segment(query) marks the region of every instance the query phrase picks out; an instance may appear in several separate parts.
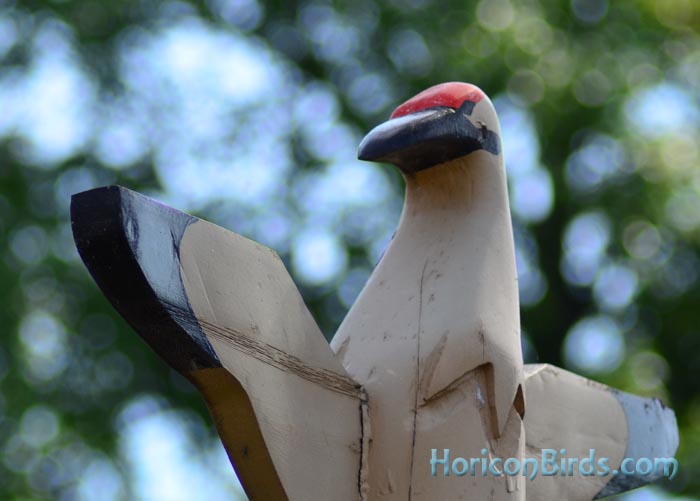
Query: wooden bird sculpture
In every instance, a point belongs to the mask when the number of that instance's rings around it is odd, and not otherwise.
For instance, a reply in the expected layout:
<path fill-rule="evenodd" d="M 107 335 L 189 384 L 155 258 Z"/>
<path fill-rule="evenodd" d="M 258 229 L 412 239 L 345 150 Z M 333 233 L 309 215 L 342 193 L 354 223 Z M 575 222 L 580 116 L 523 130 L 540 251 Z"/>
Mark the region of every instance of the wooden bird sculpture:
<path fill-rule="evenodd" d="M 428 89 L 398 107 L 389 120 L 372 130 L 360 144 L 360 159 L 392 163 L 400 169 L 406 181 L 406 198 L 397 233 L 329 346 L 311 316 L 279 257 L 271 250 L 235 234 L 120 187 L 99 188 L 73 196 L 71 210 L 74 237 L 81 256 L 98 285 L 117 310 L 165 361 L 194 383 L 205 399 L 225 448 L 250 499 L 335 500 L 490 499 L 494 500 L 593 499 L 630 489 L 661 477 L 659 471 L 649 475 L 615 475 L 625 458 L 669 458 L 676 452 L 678 437 L 674 413 L 657 401 L 627 395 L 550 365 L 522 366 L 518 295 L 512 231 L 498 120 L 491 101 L 479 88 L 465 83 L 446 83 Z M 532 477 L 504 474 L 504 458 L 541 460 L 542 450 L 554 450 L 570 458 L 606 458 L 609 475 L 541 474 Z M 454 457 L 478 458 L 467 474 L 448 474 Z M 480 475 L 482 463 L 499 465 Z"/>

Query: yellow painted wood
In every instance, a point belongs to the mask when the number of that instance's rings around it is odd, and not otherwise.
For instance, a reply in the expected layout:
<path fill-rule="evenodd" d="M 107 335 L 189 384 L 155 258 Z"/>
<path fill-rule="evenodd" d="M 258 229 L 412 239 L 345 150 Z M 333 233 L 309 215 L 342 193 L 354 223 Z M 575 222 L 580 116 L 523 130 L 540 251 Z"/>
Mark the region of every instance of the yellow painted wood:
<path fill-rule="evenodd" d="M 260 429 L 257 418 L 247 394 L 239 382 L 224 368 L 194 370 L 188 374 L 188 378 L 197 387 L 204 397 L 221 440 L 239 479 L 250 501 L 265 500 L 283 500 L 287 498 L 284 488 L 276 472 Z"/>

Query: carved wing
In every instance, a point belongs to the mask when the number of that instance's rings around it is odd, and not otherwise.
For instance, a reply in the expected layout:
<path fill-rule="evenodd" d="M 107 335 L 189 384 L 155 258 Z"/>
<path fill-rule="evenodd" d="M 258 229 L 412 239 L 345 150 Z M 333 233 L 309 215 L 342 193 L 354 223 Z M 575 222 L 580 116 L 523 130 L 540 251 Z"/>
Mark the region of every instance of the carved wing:
<path fill-rule="evenodd" d="M 662 472 L 645 476 L 614 475 L 613 470 L 621 471 L 621 461 L 626 458 L 651 458 L 672 458 L 678 446 L 678 435 L 675 414 L 658 400 L 643 398 L 619 391 L 551 365 L 534 364 L 525 366 L 525 387 L 526 409 L 524 421 L 528 456 L 541 460 L 542 449 L 552 449 L 557 452 L 556 467 L 560 470 L 556 475 L 546 476 L 540 471 L 532 482 L 527 482 L 527 498 L 532 500 L 549 499 L 586 500 L 597 499 L 629 490 L 658 479 Z M 582 466 L 585 472 L 602 472 L 606 466 L 610 473 L 606 475 L 581 475 L 578 463 L 571 466 L 572 475 L 561 475 L 561 458 L 590 459 L 593 450 L 593 460 Z M 599 465 L 598 460 L 608 458 L 607 465 Z"/>
<path fill-rule="evenodd" d="M 222 441 L 250 499 L 357 499 L 361 464 L 363 400 L 360 389 L 340 365 L 314 321 L 278 255 L 271 250 L 217 226 L 158 203 L 127 189 L 111 186 L 74 195 L 71 207 L 73 233 L 79 253 L 97 284 L 117 310 L 162 358 L 196 385 L 207 402 Z"/>

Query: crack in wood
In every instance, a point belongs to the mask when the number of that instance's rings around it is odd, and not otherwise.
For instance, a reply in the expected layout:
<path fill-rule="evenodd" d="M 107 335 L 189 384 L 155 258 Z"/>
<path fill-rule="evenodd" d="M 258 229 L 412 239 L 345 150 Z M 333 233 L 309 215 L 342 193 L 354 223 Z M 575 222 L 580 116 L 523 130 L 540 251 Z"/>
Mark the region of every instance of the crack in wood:
<path fill-rule="evenodd" d="M 423 293 L 425 274 L 429 259 L 426 259 L 421 274 L 419 290 L 419 304 L 416 354 L 415 387 L 415 393 L 413 411 L 413 425 L 410 463 L 409 480 L 408 500 L 412 500 L 412 483 L 414 470 L 415 450 L 417 427 L 417 417 L 419 405 L 420 385 L 420 345 L 422 325 Z"/>
<path fill-rule="evenodd" d="M 360 440 L 360 464 L 358 474 L 358 495 L 360 501 L 365 501 L 369 490 L 369 483 L 368 478 L 369 474 L 368 457 L 369 453 L 370 431 L 368 397 L 364 390 L 361 390 L 360 407 L 360 429 L 361 433 Z"/>
<path fill-rule="evenodd" d="M 259 341 L 227 328 L 220 327 L 215 324 L 200 320 L 202 327 L 206 333 L 231 342 L 231 346 L 267 364 L 296 375 L 304 379 L 317 384 L 335 392 L 346 395 L 359 400 L 362 396 L 359 387 L 349 378 L 326 369 L 308 366 L 300 359 L 264 342 Z"/>
<path fill-rule="evenodd" d="M 338 393 L 360 400 L 362 396 L 361 387 L 350 378 L 346 376 L 327 369 L 309 366 L 301 359 L 269 344 L 236 331 L 230 328 L 224 327 L 200 318 L 192 319 L 188 317 L 190 321 L 194 320 L 200 325 L 205 334 L 228 342 L 229 346 L 266 364 L 288 373 L 296 375 L 306 380 L 319 385 L 331 391 Z M 188 313 L 170 304 L 170 311 L 177 310 L 181 313 Z"/>

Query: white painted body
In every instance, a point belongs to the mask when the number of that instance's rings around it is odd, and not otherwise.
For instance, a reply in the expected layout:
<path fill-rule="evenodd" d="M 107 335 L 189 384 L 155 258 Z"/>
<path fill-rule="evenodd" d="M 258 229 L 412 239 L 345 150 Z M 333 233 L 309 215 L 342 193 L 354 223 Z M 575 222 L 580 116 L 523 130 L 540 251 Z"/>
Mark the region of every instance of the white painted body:
<path fill-rule="evenodd" d="M 364 387 L 368 397 L 372 433 L 368 459 L 368 490 L 370 499 L 438 499 L 442 497 L 484 499 L 493 492 L 493 499 L 524 499 L 524 490 L 519 482 L 507 482 L 504 478 L 432 477 L 429 462 L 432 448 L 448 448 L 466 457 L 479 457 L 484 447 L 492 456 L 520 457 L 525 449 L 521 420 L 514 406 L 522 375 L 518 295 L 512 228 L 502 156 L 479 151 L 406 177 L 406 199 L 397 233 L 331 343 L 349 374 Z M 474 112 L 491 110 L 490 104 L 482 101 Z M 489 121 L 497 123 L 494 114 Z"/>

